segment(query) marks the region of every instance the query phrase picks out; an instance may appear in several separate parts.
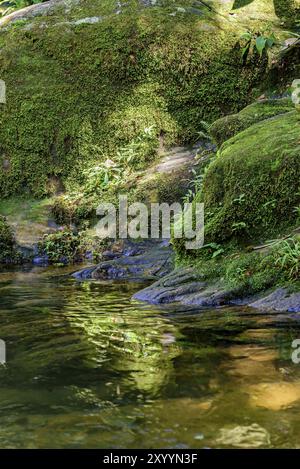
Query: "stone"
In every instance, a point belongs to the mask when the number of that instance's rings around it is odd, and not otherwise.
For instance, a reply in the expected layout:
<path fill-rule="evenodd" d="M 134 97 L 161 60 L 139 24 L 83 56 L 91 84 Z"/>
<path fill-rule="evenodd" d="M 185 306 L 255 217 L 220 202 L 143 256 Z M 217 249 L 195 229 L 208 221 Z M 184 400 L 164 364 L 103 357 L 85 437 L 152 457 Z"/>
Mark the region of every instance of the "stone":
<path fill-rule="evenodd" d="M 249 306 L 254 308 L 267 310 L 284 311 L 295 313 L 300 313 L 300 292 L 289 293 L 287 289 L 279 288 L 270 294 L 254 302 L 249 304 Z"/>
<path fill-rule="evenodd" d="M 105 260 L 97 265 L 82 270 L 71 275 L 78 280 L 85 280 L 89 279 L 100 280 L 124 279 L 139 280 L 154 280 L 167 274 L 173 269 L 173 253 L 171 247 L 159 241 L 143 241 L 139 243 L 135 243 L 128 240 L 123 244 L 122 251 L 105 251 L 105 257 L 110 260 Z"/>
<path fill-rule="evenodd" d="M 159 280 L 152 285 L 136 293 L 133 298 L 144 301 L 154 304 L 166 304 L 179 302 L 186 305 L 198 306 L 203 307 L 217 306 L 229 304 L 234 292 L 222 289 L 220 285 L 216 284 L 208 285 L 203 279 L 199 278 L 193 268 L 181 268 L 172 272 L 165 277 Z"/>

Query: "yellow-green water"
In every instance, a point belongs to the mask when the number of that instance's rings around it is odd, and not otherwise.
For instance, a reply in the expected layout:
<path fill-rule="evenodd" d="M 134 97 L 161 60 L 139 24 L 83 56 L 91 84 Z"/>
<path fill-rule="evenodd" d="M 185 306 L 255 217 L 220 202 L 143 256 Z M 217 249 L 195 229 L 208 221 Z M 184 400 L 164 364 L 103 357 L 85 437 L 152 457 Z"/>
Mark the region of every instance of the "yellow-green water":
<path fill-rule="evenodd" d="M 300 447 L 300 366 L 291 362 L 291 341 L 300 337 L 300 315 L 273 314 L 237 307 L 201 311 L 178 307 L 159 308 L 132 301 L 130 296 L 142 286 L 127 283 L 78 283 L 61 272 L 49 269 L 35 269 L 26 271 L 0 273 L 0 338 L 5 340 L 7 348 L 7 365 L 0 368 L 0 448 L 160 448 L 245 447 Z"/>

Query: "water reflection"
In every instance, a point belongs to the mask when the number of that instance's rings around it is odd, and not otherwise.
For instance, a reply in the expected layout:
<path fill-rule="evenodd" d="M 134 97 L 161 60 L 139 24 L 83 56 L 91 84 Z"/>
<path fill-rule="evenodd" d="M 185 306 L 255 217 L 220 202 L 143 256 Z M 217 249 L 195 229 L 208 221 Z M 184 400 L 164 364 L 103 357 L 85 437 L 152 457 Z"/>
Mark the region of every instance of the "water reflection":
<path fill-rule="evenodd" d="M 153 447 L 297 447 L 300 434 L 300 367 L 291 362 L 291 341 L 300 337 L 299 315 L 263 314 L 257 311 L 235 307 L 203 311 L 192 309 L 171 307 L 160 309 L 132 301 L 131 296 L 141 285 L 114 283 L 78 283 L 52 269 L 35 269 L 28 272 L 1 272 L 0 277 L 0 337 L 7 342 L 7 367 L 0 367 L 0 447 Z"/>

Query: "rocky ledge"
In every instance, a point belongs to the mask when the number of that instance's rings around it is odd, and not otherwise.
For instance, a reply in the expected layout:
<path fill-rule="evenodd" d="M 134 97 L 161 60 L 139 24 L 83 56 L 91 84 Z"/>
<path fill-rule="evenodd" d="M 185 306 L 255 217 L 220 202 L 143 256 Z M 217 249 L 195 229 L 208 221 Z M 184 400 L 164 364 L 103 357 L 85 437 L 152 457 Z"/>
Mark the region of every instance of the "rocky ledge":
<path fill-rule="evenodd" d="M 102 256 L 104 260 L 97 265 L 89 267 L 81 270 L 73 274 L 73 277 L 79 280 L 95 279 L 98 280 L 115 280 L 119 279 L 138 280 L 154 280 L 168 274 L 173 268 L 173 253 L 168 241 L 155 241 L 147 240 L 140 242 L 134 242 L 127 240 L 119 244 L 116 243 L 111 250 L 105 251 Z"/>
<path fill-rule="evenodd" d="M 256 298 L 250 297 L 239 297 L 240 293 L 235 289 L 230 290 L 225 288 L 218 282 L 212 283 L 200 278 L 192 268 L 176 270 L 158 280 L 150 286 L 136 293 L 133 298 L 155 304 L 162 304 L 179 303 L 191 306 L 208 307 L 216 307 L 225 305 L 240 304 L 263 310 L 285 311 L 295 313 L 300 312 L 300 292 L 290 292 L 284 288 L 279 288 L 271 292 L 265 293 Z"/>

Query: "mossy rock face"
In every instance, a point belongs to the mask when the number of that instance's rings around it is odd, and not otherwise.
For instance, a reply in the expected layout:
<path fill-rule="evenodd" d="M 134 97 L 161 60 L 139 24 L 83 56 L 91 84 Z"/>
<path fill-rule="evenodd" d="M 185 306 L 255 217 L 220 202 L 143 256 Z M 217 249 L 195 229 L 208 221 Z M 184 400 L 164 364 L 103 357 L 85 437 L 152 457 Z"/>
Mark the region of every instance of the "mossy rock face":
<path fill-rule="evenodd" d="M 0 216 L 0 263 L 8 262 L 12 257 L 13 256 L 14 240 L 13 233 L 11 229 L 7 223 L 5 217 Z"/>
<path fill-rule="evenodd" d="M 255 59 L 245 67 L 240 63 L 241 51 L 236 45 L 239 36 L 219 26 L 221 15 L 202 16 L 177 12 L 173 17 L 174 7 L 171 3 L 161 7 L 146 8 L 135 2 L 129 2 L 117 16 L 115 1 L 85 0 L 65 9 L 61 6 L 53 9 L 49 15 L 17 21 L 0 30 L 0 76 L 7 84 L 7 104 L 0 109 L 0 198 L 20 193 L 28 193 L 40 197 L 58 190 L 52 188 L 51 181 L 59 181 L 59 188 L 69 190 L 84 183 L 83 170 L 99 161 L 114 157 L 119 148 L 138 138 L 145 128 L 154 127 L 157 138 L 163 136 L 166 145 L 193 140 L 201 128 L 201 119 L 211 122 L 221 115 L 237 111 L 248 103 L 252 88 L 260 84 L 266 61 Z"/>
<path fill-rule="evenodd" d="M 276 15 L 281 18 L 291 20 L 294 22 L 300 19 L 300 4 L 299 0 L 274 0 L 274 6 Z"/>
<path fill-rule="evenodd" d="M 225 141 L 254 124 L 255 123 L 271 118 L 277 115 L 286 113 L 294 109 L 294 106 L 290 98 L 284 98 L 282 99 L 258 101 L 248 106 L 238 113 L 221 118 L 213 123 L 210 128 L 210 134 L 219 147 L 225 142 Z"/>
<path fill-rule="evenodd" d="M 260 13 L 260 9 L 274 9 L 275 14 L 280 20 L 287 21 L 290 23 L 295 23 L 300 17 L 300 0 L 238 0 L 234 0 L 232 8 L 235 12 L 239 11 L 248 14 L 252 12 L 254 13 L 257 8 Z"/>
<path fill-rule="evenodd" d="M 206 174 L 201 197 L 205 204 L 206 222 L 206 240 L 227 241 L 233 238 L 240 240 L 268 239 L 275 234 L 296 224 L 298 218 L 294 208 L 300 206 L 300 142 L 299 138 L 300 126 L 299 112 L 293 111 L 253 125 L 229 140 L 220 148 L 219 155 L 210 166 Z"/>

